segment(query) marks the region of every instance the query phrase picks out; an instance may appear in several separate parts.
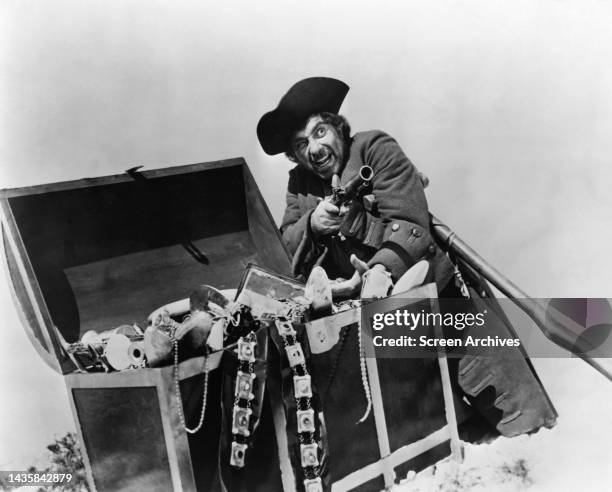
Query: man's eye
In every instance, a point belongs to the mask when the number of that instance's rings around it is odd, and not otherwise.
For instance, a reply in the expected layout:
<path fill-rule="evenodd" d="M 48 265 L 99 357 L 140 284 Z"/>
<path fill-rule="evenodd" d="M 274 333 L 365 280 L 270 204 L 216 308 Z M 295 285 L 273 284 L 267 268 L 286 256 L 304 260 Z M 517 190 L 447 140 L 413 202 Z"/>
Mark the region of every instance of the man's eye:
<path fill-rule="evenodd" d="M 307 145 L 305 140 L 301 140 L 294 143 L 294 150 L 299 151 L 303 151 Z"/>
<path fill-rule="evenodd" d="M 320 127 L 318 127 L 315 133 L 316 137 L 323 137 L 327 132 L 327 128 L 322 126 Z"/>

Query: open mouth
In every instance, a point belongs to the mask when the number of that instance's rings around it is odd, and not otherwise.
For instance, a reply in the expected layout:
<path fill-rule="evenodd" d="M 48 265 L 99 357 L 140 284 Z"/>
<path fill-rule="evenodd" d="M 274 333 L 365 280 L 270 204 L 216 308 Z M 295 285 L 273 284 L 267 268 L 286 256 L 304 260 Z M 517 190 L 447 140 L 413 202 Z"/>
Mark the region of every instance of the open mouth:
<path fill-rule="evenodd" d="M 313 160 L 312 162 L 314 167 L 319 168 L 324 168 L 330 163 L 332 156 L 330 153 L 323 158 L 318 160 Z"/>

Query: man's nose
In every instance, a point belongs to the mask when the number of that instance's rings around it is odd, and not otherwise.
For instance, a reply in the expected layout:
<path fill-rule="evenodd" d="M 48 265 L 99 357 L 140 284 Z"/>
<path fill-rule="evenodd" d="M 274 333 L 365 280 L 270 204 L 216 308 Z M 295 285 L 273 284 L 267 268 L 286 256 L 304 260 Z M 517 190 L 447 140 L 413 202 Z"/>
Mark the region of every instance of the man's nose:
<path fill-rule="evenodd" d="M 316 140 L 314 140 L 310 142 L 309 147 L 309 153 L 312 159 L 317 159 L 322 156 L 323 146 Z"/>

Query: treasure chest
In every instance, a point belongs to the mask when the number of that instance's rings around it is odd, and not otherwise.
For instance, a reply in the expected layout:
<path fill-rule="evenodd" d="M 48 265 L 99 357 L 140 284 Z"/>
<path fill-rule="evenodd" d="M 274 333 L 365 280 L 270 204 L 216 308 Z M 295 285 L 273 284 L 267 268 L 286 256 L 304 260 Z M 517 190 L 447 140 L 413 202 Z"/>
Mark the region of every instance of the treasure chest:
<path fill-rule="evenodd" d="M 268 209 L 243 158 L 102 177 L 1 191 L 3 247 L 12 289 L 25 330 L 41 357 L 56 371 L 63 373 L 92 491 L 143 490 L 154 491 L 183 490 L 213 490 L 218 487 L 218 445 L 221 428 L 221 352 L 208 358 L 196 357 L 172 366 L 91 373 L 78 372 L 62 342 L 77 342 L 86 331 L 100 332 L 125 324 L 146 324 L 148 314 L 160 306 L 188 296 L 193 287 L 205 283 L 220 289 L 237 288 L 249 263 L 256 263 L 278 273 L 290 272 L 290 259 Z M 280 473 L 274 446 L 252 456 L 249 466 L 261 474 L 253 479 L 269 490 L 280 489 Z M 262 434 L 274 435 L 269 405 L 264 407 L 260 428 Z M 206 415 L 198 433 L 188 434 L 184 427 L 196 428 L 203 411 Z M 263 474 L 273 466 L 274 473 Z"/>

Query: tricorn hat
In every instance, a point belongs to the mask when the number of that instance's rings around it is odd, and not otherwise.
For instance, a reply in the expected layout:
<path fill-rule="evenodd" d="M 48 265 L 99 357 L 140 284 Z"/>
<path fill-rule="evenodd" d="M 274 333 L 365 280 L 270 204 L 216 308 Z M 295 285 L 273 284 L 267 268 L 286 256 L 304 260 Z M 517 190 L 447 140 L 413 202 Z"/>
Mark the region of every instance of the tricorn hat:
<path fill-rule="evenodd" d="M 257 126 L 257 136 L 264 151 L 270 155 L 278 154 L 287 150 L 291 135 L 303 125 L 308 117 L 314 114 L 323 112 L 338 113 L 344 99 L 350 87 L 340 80 L 324 77 L 312 77 L 300 81 L 293 85 L 281 99 L 277 107 L 261 117 Z"/>

